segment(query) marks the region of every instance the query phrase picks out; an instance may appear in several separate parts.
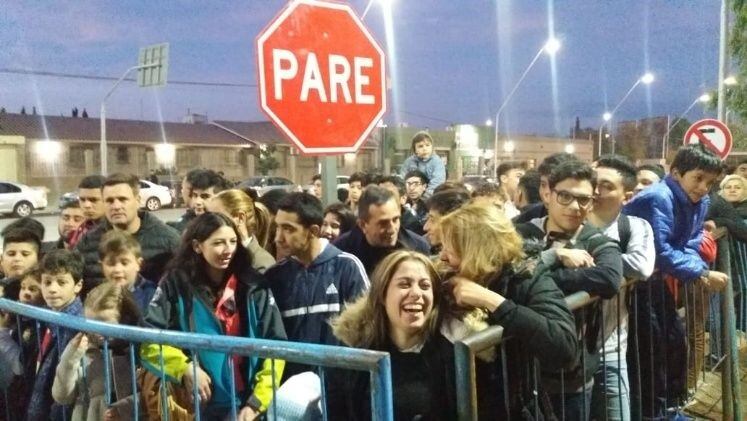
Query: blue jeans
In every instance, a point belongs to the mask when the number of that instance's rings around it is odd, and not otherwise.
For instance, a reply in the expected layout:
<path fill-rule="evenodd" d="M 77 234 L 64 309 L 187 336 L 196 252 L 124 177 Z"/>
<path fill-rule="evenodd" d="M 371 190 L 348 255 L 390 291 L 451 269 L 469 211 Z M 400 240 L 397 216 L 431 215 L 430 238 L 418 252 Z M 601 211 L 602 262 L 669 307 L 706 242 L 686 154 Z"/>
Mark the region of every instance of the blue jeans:
<path fill-rule="evenodd" d="M 560 394 L 553 394 L 549 396 L 555 414 L 558 420 L 575 421 L 584 421 L 589 420 L 591 396 L 592 388 L 590 387 L 583 392 Z M 563 415 L 563 408 L 565 412 Z"/>
<path fill-rule="evenodd" d="M 591 420 L 627 421 L 631 420 L 627 363 L 623 352 L 622 360 L 616 361 L 607 360 L 604 365 L 601 363 L 595 374 L 595 379 L 592 391 L 591 414 Z"/>

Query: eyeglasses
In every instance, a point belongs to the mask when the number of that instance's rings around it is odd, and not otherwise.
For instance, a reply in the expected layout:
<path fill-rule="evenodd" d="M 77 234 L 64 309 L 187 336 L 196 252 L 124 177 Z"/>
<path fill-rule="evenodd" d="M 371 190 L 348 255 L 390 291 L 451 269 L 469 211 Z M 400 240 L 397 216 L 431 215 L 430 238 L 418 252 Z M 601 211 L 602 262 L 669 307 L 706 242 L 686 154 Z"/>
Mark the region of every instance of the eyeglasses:
<path fill-rule="evenodd" d="M 409 182 L 406 182 L 406 186 L 409 187 L 417 187 L 422 185 L 423 183 L 419 181 L 413 181 Z"/>
<path fill-rule="evenodd" d="M 593 202 L 593 196 L 589 195 L 575 195 L 567 191 L 561 190 L 553 190 L 556 194 L 556 199 L 558 203 L 564 206 L 568 206 L 575 200 L 578 204 L 580 208 L 585 209 L 589 208 Z"/>

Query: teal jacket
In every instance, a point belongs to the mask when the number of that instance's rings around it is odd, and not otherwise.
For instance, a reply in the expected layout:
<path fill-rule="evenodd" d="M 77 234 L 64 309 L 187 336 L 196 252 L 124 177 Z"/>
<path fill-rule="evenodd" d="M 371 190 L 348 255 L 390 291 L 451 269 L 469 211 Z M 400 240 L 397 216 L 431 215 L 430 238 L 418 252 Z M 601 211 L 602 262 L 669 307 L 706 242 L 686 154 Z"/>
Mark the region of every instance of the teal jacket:
<path fill-rule="evenodd" d="M 148 327 L 216 335 L 225 335 L 221 322 L 214 316 L 214 300 L 207 288 L 203 287 L 183 270 L 170 270 L 163 278 L 146 312 L 145 322 Z M 237 275 L 238 282 L 236 293 L 237 305 L 243 337 L 282 340 L 287 340 L 279 310 L 263 276 L 248 266 Z M 276 388 L 282 375 L 284 362 L 251 357 L 242 359 L 239 366 L 245 388 L 244 393 L 236 396 L 237 401 L 261 411 L 266 410 L 272 397 L 273 384 L 272 371 L 274 366 Z M 211 378 L 213 391 L 208 407 L 225 408 L 231 405 L 230 382 L 233 374 L 229 368 L 229 355 L 211 351 L 198 351 L 198 364 Z M 163 345 L 165 375 L 170 380 L 179 383 L 193 358 L 191 352 Z M 141 348 L 142 366 L 156 374 L 160 374 L 160 344 L 144 344 Z"/>

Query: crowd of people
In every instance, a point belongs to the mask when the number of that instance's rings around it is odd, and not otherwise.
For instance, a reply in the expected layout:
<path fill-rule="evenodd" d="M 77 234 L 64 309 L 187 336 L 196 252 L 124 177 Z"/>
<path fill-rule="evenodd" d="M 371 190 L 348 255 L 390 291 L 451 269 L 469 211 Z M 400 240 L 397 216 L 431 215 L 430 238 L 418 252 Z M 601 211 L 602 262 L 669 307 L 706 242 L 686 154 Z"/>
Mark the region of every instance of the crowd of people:
<path fill-rule="evenodd" d="M 703 338 L 687 338 L 678 309 L 681 295 L 720 291 L 728 285 L 728 275 L 709 269 L 716 238 L 725 232 L 747 239 L 747 161 L 728 175 L 720 159 L 699 144 L 681 148 L 666 175 L 660 166 L 635 167 L 626 157 L 604 155 L 590 165 L 567 153 L 550 154 L 535 170 L 520 162 L 505 162 L 497 168 L 498 179 L 472 188 L 446 178 L 444 164 L 434 152 L 431 136 L 421 131 L 412 140 L 412 153 L 399 174 L 378 176 L 361 172 L 351 174 L 346 198 L 325 208 L 321 202 L 321 183 L 308 193 L 273 190 L 258 198 L 254 191 L 232 188 L 215 170 L 195 168 L 184 176 L 181 194 L 188 208 L 178 220 L 165 223 L 139 207 L 139 182 L 135 175 L 87 176 L 78 184 L 78 202 L 66 204 L 59 215 L 59 241 L 44 244 L 44 225 L 27 216 L 3 229 L 1 296 L 30 305 L 104 322 L 206 334 L 282 340 L 386 351 L 391 355 L 394 414 L 396 420 L 450 420 L 457 419 L 454 342 L 494 325 L 502 326 L 505 341 L 500 348 L 479 353 L 476 365 L 479 419 L 636 419 L 663 417 L 685 397 L 704 354 L 688 365 L 688 348 Z M 131 419 L 136 404 L 142 419 L 159 419 L 166 410 L 176 419 L 189 419 L 197 401 L 203 419 L 225 419 L 235 407 L 240 420 L 258 419 L 269 410 L 273 397 L 302 402 L 307 418 L 320 412 L 318 387 L 298 388 L 316 368 L 277 360 L 245 357 L 152 344 L 139 345 L 136 385 L 131 384 L 129 343 L 101 337 L 2 313 L 0 317 L 0 419 L 102 420 Z M 325 375 L 326 409 L 331 419 L 371 419 L 368 374 L 333 368 Z M 601 297 L 600 303 L 575 314 L 566 306 L 565 296 L 581 291 Z M 707 314 L 689 299 L 688 316 L 701 321 Z M 168 382 L 168 407 L 161 400 L 161 381 Z"/>

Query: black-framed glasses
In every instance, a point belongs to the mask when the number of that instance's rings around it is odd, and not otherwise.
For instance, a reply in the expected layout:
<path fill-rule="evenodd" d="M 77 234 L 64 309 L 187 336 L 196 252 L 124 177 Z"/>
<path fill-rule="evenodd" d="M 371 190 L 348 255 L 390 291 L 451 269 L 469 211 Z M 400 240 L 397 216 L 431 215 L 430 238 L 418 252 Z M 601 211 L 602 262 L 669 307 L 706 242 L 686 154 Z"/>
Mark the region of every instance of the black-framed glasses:
<path fill-rule="evenodd" d="M 563 190 L 553 190 L 556 194 L 556 199 L 558 203 L 564 206 L 568 206 L 575 200 L 578 204 L 580 208 L 585 209 L 589 208 L 593 202 L 593 195 L 575 195 L 567 191 Z"/>

